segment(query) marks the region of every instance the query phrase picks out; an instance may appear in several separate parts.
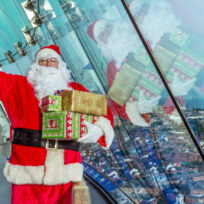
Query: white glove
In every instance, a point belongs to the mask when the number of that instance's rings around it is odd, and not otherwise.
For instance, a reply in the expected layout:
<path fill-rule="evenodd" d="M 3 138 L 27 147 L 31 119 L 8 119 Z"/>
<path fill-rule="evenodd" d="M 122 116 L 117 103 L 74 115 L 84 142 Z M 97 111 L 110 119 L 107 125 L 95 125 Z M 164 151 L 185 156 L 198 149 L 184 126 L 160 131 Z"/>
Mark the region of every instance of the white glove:
<path fill-rule="evenodd" d="M 149 113 L 151 113 L 152 112 L 154 107 L 158 104 L 158 102 L 161 97 L 162 96 L 158 96 L 154 98 L 149 100 L 145 97 L 143 92 L 140 92 L 140 94 L 138 102 L 138 110 L 140 114 Z"/>
<path fill-rule="evenodd" d="M 102 148 L 106 149 L 105 150 L 109 149 L 113 141 L 114 136 L 114 132 L 113 127 L 112 127 L 110 122 L 107 118 L 100 116 L 98 120 L 95 123 L 95 125 L 99 127 L 103 130 L 105 138 L 106 147 L 101 146 L 103 147 Z"/>
<path fill-rule="evenodd" d="M 83 137 L 77 140 L 77 141 L 83 143 L 96 143 L 103 134 L 104 134 L 101 128 L 96 125 L 92 124 L 87 121 L 84 121 L 84 123 L 86 126 L 88 130 L 88 133 L 86 135 L 82 136 Z"/>
<path fill-rule="evenodd" d="M 182 120 L 179 114 L 176 109 L 175 109 L 173 113 L 169 116 L 169 119 L 175 122 L 177 125 L 181 125 L 183 121 Z"/>
<path fill-rule="evenodd" d="M 126 112 L 128 116 L 128 117 L 133 124 L 138 126 L 147 127 L 148 127 L 148 125 L 142 116 L 139 114 L 138 109 L 137 101 L 133 102 L 128 101 L 126 104 Z"/>
<path fill-rule="evenodd" d="M 194 81 L 195 83 L 196 78 L 189 80 L 185 82 L 182 82 L 177 75 L 178 74 L 174 74 L 174 76 L 173 81 L 171 85 L 171 89 L 175 97 L 176 96 L 182 96 L 186 95 L 193 86 L 194 86 Z"/>

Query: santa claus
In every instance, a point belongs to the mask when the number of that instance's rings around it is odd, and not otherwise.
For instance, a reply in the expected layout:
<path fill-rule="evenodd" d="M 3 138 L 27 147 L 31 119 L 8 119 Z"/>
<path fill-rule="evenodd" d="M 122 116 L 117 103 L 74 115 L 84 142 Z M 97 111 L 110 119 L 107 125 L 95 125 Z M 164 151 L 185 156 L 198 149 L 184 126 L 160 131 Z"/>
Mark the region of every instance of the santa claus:
<path fill-rule="evenodd" d="M 129 54 L 135 55 L 143 46 L 132 24 L 124 21 L 114 21 L 107 19 L 98 19 L 89 26 L 86 33 L 97 43 L 97 47 L 101 50 L 102 54 L 109 60 L 106 71 L 108 83 L 108 87 L 110 88 L 118 72 L 122 67 L 123 62 L 124 62 Z M 131 12 L 135 18 L 142 33 L 149 46 L 153 51 L 163 35 L 167 33 L 171 33 L 174 29 L 180 25 L 180 22 L 172 12 L 170 3 L 165 0 L 146 1 L 140 0 L 139 1 L 133 0 L 128 4 Z M 115 108 L 118 114 L 124 118 L 131 121 L 134 124 L 140 126 L 147 126 L 150 119 L 148 113 L 152 113 L 153 109 L 158 103 L 161 96 L 155 96 L 150 99 L 146 100 L 146 94 L 144 91 L 140 91 L 139 99 L 135 101 L 128 100 L 126 104 L 121 106 L 112 100 L 112 104 Z M 184 96 L 189 91 L 182 91 L 185 90 L 190 90 L 193 86 L 194 81 L 189 82 L 188 84 L 184 83 L 179 83 L 176 76 L 171 84 L 172 90 L 176 96 Z M 179 87 L 179 89 L 174 89 L 174 87 Z M 172 110 L 176 110 L 173 105 Z"/>
<path fill-rule="evenodd" d="M 102 54 L 109 60 L 107 67 L 106 73 L 108 82 L 108 87 L 110 88 L 114 80 L 117 73 L 120 69 L 123 62 L 126 56 L 130 53 L 135 53 L 139 47 L 143 46 L 142 45 L 138 38 L 132 25 L 126 22 L 113 21 L 105 19 L 99 19 L 90 25 L 87 30 L 87 34 L 97 43 L 97 47 L 101 50 Z M 143 117 L 142 118 L 138 111 L 138 107 L 136 103 L 128 102 L 123 106 L 121 106 L 115 102 L 111 101 L 112 104 L 116 110 L 118 115 L 128 120 L 131 120 L 132 123 L 139 126 L 148 126 Z"/>
<path fill-rule="evenodd" d="M 44 141 L 41 137 L 41 131 L 42 115 L 40 109 L 41 100 L 45 95 L 54 94 L 55 90 L 62 89 L 87 91 L 85 87 L 74 82 L 70 82 L 70 74 L 60 56 L 60 51 L 58 46 L 54 45 L 50 45 L 42 48 L 36 54 L 35 61 L 29 69 L 26 77 L 18 75 L 7 74 L 0 71 L 0 99 L 3 103 L 11 121 L 11 126 L 13 130 L 13 134 L 11 138 L 11 155 L 9 160 L 6 164 L 4 170 L 4 174 L 8 181 L 12 183 L 12 188 L 11 203 L 30 203 L 72 203 L 72 194 L 71 196 L 72 183 L 81 181 L 83 174 L 83 169 L 81 156 L 79 150 L 79 142 L 88 143 L 93 143 L 97 142 L 106 148 L 109 148 L 112 142 L 114 134 L 113 129 L 113 119 L 109 107 L 107 117 L 100 117 L 94 124 L 86 123 L 89 132 L 82 138 L 77 141 L 59 141 L 57 148 L 54 140 Z"/>

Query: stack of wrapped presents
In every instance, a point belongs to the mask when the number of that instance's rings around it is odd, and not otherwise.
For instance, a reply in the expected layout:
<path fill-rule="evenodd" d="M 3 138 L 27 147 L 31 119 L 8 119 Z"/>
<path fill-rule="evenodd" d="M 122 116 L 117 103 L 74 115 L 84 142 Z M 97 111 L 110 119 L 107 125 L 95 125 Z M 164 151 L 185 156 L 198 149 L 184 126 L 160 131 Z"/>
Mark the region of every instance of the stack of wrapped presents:
<path fill-rule="evenodd" d="M 194 34 L 189 33 L 185 30 L 180 28 L 176 28 L 172 33 L 165 34 L 157 44 L 153 51 L 153 55 L 160 66 L 161 70 L 166 77 L 169 84 L 171 84 L 174 78 L 175 73 L 181 82 L 186 82 L 197 77 L 200 71 L 204 64 L 204 43 L 201 44 L 202 41 L 200 37 Z M 122 106 L 126 103 L 129 98 L 133 100 L 138 100 L 141 92 L 143 92 L 146 99 L 150 100 L 160 96 L 164 88 L 164 86 L 161 80 L 144 47 L 140 47 L 133 56 L 128 56 L 126 61 L 122 66 L 110 88 L 108 94 L 112 100 Z"/>
<path fill-rule="evenodd" d="M 87 129 L 84 123 L 85 120 L 91 123 L 93 123 L 97 120 L 99 116 L 107 116 L 107 104 L 106 97 L 103 95 L 86 92 L 73 90 L 69 91 L 65 90 L 66 91 L 57 91 L 55 95 L 51 95 L 47 96 L 42 99 L 42 105 L 41 109 L 43 114 L 42 127 L 42 139 L 49 139 L 72 140 L 76 140 L 80 138 L 87 133 Z"/>

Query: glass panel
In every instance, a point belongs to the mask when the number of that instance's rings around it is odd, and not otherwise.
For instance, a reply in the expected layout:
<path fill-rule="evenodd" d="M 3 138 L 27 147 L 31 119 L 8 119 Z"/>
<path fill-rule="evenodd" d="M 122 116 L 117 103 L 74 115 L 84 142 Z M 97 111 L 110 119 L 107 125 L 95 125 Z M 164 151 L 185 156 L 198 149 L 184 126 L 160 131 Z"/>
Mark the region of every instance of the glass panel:
<path fill-rule="evenodd" d="M 120 203 L 201 203 L 203 195 L 203 162 L 182 122 L 137 34 L 126 13 L 120 1 L 114 0 L 99 0 L 87 1 L 77 0 L 73 1 L 69 0 L 47 1 L 40 1 L 39 9 L 43 19 L 43 25 L 33 31 L 40 47 L 54 43 L 60 46 L 63 57 L 72 73 L 74 80 L 80 83 L 93 92 L 108 94 L 108 103 L 112 110 L 114 117 L 115 138 L 110 150 L 105 150 L 96 145 L 84 145 L 82 151 L 85 169 L 91 176 L 96 175 L 95 180 L 107 187 L 111 183 L 110 194 Z M 183 6 L 181 1 L 137 0 L 127 1 L 127 2 L 155 56 L 158 60 L 185 115 L 198 137 L 203 138 L 202 131 L 203 122 L 202 107 L 202 78 L 198 79 L 202 74 L 201 70 L 203 49 L 202 40 L 202 34 L 196 30 L 189 29 L 187 20 L 179 13 L 181 7 L 192 6 L 189 0 Z M 5 72 L 12 73 L 25 74 L 30 59 L 25 58 L 5 67 Z M 20 8 L 18 15 L 21 23 L 17 30 L 23 26 L 31 23 L 23 23 L 25 15 Z M 13 0 L 12 6 L 19 8 L 22 1 Z M 10 26 L 8 31 L 13 38 L 21 34 L 15 34 Z M 194 59 L 193 63 L 187 59 L 183 57 L 183 53 Z M 144 24 L 149 29 L 145 30 L 140 26 Z M 200 1 L 196 6 L 202 8 Z M 200 100 L 193 100 L 198 95 Z M 9 21 L 4 17 L 5 24 Z M 190 81 L 196 77 L 196 81 Z M 12 20 L 11 25 L 16 21 Z M 192 84 L 197 87 L 192 88 Z M 193 94 L 189 94 L 193 90 Z"/>
<path fill-rule="evenodd" d="M 1 21 L 0 32 L 1 33 L 0 38 L 0 44 L 1 42 L 0 51 L 0 59 L 1 63 L 5 65 L 8 64 L 8 61 L 3 59 L 6 59 L 4 53 L 8 51 L 9 49 L 11 52 L 11 54 L 15 60 L 19 59 L 19 55 L 18 55 L 14 45 L 14 43 L 19 42 L 23 43 L 22 44 L 23 49 L 27 49 L 26 45 L 27 43 L 21 31 L 21 29 L 25 27 L 26 25 L 30 27 L 30 23 L 26 16 L 20 3 L 15 0 L 9 0 L 5 2 L 7 3 L 0 2 L 0 17 Z"/>
<path fill-rule="evenodd" d="M 27 71 L 32 63 L 33 63 L 33 60 L 36 52 L 39 48 L 39 47 L 36 43 L 36 45 L 27 50 L 27 52 L 26 56 L 25 56 L 21 58 L 15 62 L 11 64 L 6 65 L 2 67 L 4 72 L 14 74 L 24 75 L 25 76 Z"/>
<path fill-rule="evenodd" d="M 204 32 L 202 24 L 203 20 L 203 12 L 201 8 L 204 6 L 203 0 L 195 2 L 191 0 L 187 1 L 164 0 L 148 1 L 147 0 L 141 1 L 134 0 L 128 3 L 130 10 L 150 47 L 160 66 L 165 75 L 171 89 L 179 105 L 204 153 L 204 139 L 202 134 L 203 130 L 203 114 L 204 86 L 203 81 L 204 71 L 203 67 L 204 63 Z M 180 119 L 177 112 L 173 112 L 175 108 L 170 98 L 166 100 L 164 96 L 161 105 L 166 108 L 171 120 L 174 120 L 178 123 Z"/>
<path fill-rule="evenodd" d="M 40 12 L 44 15 L 48 15 L 43 19 L 44 27 L 38 28 L 35 35 L 38 40 L 40 47 L 50 44 L 54 42 L 60 46 L 61 51 L 62 55 L 68 66 L 72 71 L 72 73 L 74 80 L 86 86 L 90 91 L 99 93 L 104 92 L 101 84 L 91 64 L 78 39 L 76 34 L 73 30 L 72 25 L 70 24 L 68 19 L 61 7 L 60 4 L 55 1 L 45 1 L 40 3 Z M 45 9 L 47 2 L 53 8 L 51 16 L 46 14 Z M 48 43 L 48 40 L 53 41 Z M 87 85 L 87 80 L 89 82 Z"/>
<path fill-rule="evenodd" d="M 129 195 L 133 200 L 141 202 L 164 203 L 181 203 L 192 198 L 193 194 L 186 190 L 188 188 L 194 189 L 194 187 L 189 185 L 186 174 L 192 179 L 204 174 L 202 169 L 201 171 L 202 160 L 196 149 L 177 112 L 174 107 L 164 105 L 169 101 L 169 97 L 154 67 L 132 25 L 129 20 L 121 3 L 117 1 L 94 1 L 90 2 L 74 1 L 60 1 L 61 6 L 71 23 L 96 73 L 110 97 L 109 102 L 113 111 L 115 120 L 115 129 L 116 137 L 109 154 L 106 153 L 101 150 L 96 151 L 100 158 L 106 158 L 107 161 L 105 169 L 94 153 L 94 156 L 88 154 L 89 147 L 84 147 L 84 159 L 99 171 L 103 171 L 111 178 L 110 172 L 117 171 L 121 178 L 125 178 L 126 182 L 121 184 L 121 189 Z M 156 46 L 160 38 L 153 36 L 149 32 L 154 32 L 149 24 L 152 24 L 147 20 L 150 29 L 148 33 L 153 39 L 153 45 Z M 179 24 L 175 20 L 174 28 Z M 171 32 L 167 30 L 161 34 Z M 168 115 L 171 110 L 174 114 Z M 147 5 L 142 11 L 148 9 Z M 182 178 L 183 183 L 179 182 Z M 198 174 L 195 169 L 200 172 Z M 157 52 L 162 52 L 161 49 Z"/>

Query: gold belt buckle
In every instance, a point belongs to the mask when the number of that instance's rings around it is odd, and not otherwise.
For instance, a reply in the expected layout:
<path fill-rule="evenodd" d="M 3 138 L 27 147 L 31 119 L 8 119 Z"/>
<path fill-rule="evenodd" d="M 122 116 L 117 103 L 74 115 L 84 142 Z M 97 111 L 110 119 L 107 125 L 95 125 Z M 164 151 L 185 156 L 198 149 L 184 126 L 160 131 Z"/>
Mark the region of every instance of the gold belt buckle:
<path fill-rule="evenodd" d="M 50 140 L 48 139 L 47 139 L 45 144 L 45 148 L 51 150 L 57 150 L 58 148 L 58 139 L 55 139 L 54 147 L 50 147 L 49 144 L 50 144 Z"/>

